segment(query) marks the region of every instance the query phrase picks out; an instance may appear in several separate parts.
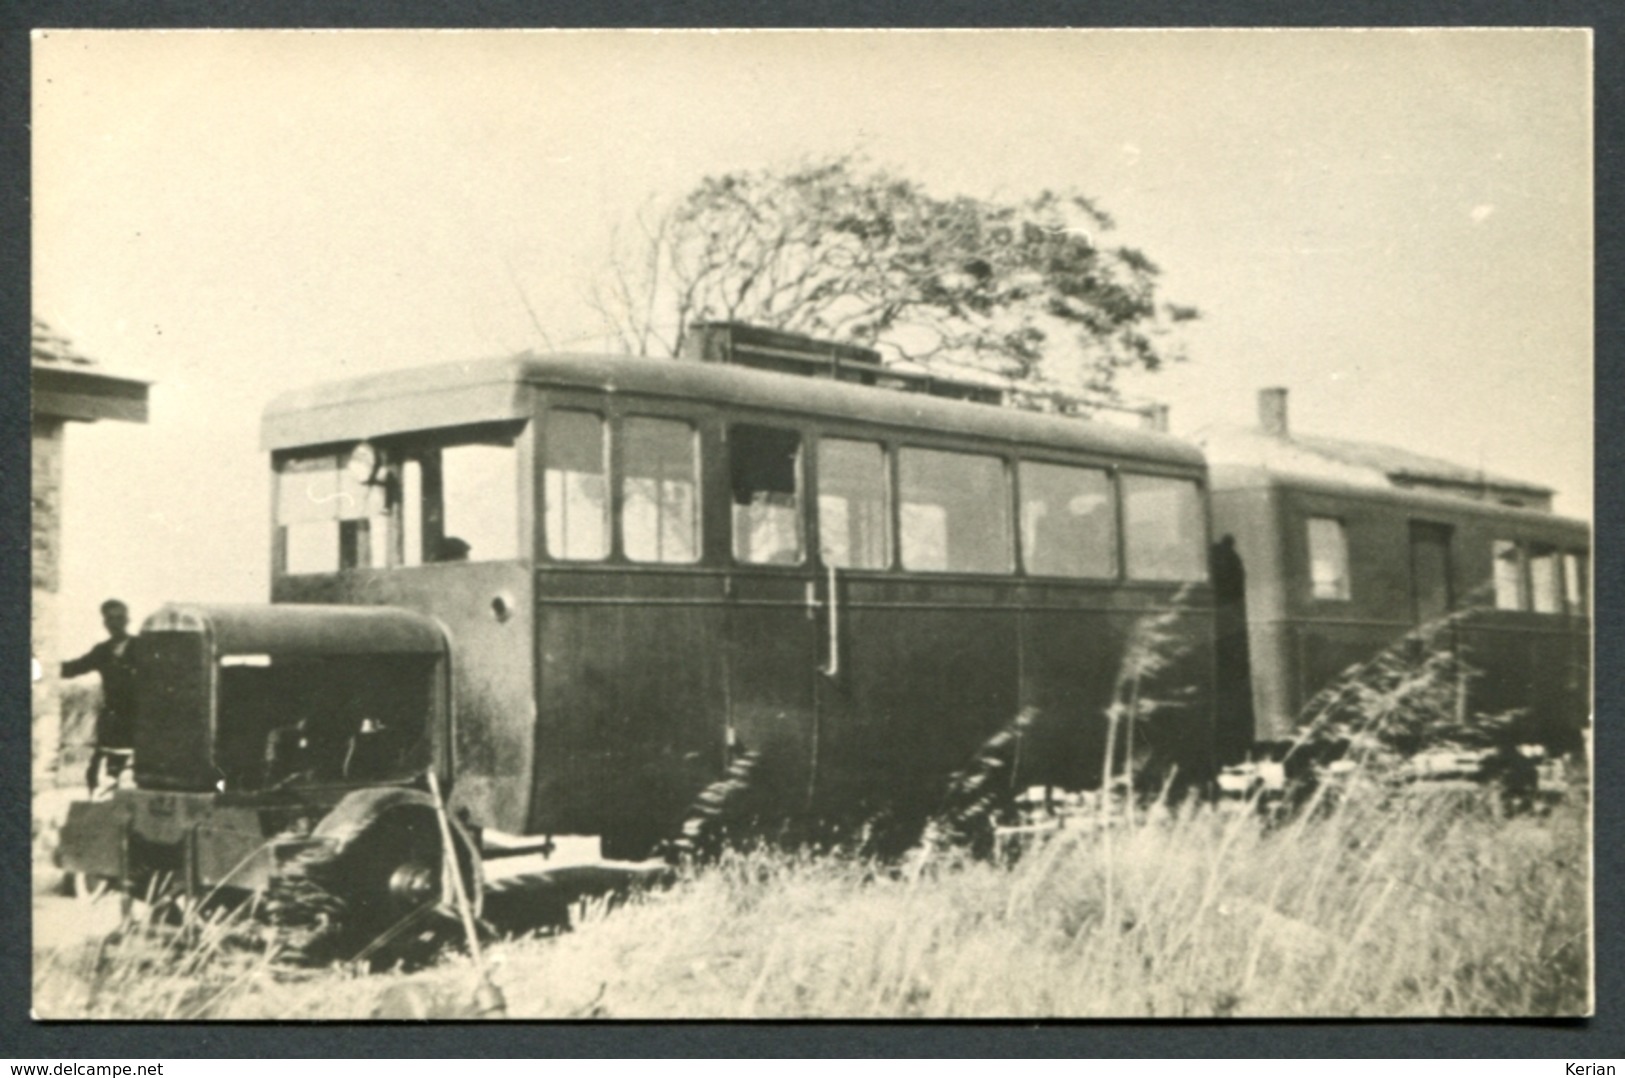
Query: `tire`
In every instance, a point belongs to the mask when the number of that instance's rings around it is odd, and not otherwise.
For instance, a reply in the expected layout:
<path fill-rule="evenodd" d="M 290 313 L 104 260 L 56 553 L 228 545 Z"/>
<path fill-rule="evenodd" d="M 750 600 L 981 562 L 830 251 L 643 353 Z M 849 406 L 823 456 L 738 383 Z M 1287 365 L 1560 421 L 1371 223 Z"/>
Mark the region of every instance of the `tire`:
<path fill-rule="evenodd" d="M 277 889 L 279 920 L 304 932 L 294 947 L 306 963 L 365 960 L 376 967 L 425 959 L 462 933 L 455 906 L 447 901 L 442 882 L 443 845 L 435 812 L 420 805 L 393 808 L 371 821 L 339 853 L 319 852 L 301 859 Z M 466 893 L 477 915 L 484 884 L 476 849 L 460 827 L 451 824 Z"/>

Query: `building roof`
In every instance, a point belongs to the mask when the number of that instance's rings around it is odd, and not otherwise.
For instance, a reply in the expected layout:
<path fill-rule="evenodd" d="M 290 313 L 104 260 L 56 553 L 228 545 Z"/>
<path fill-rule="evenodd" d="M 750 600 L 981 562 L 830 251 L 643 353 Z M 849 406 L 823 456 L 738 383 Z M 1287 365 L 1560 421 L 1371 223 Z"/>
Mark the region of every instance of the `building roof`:
<path fill-rule="evenodd" d="M 1194 439 L 1205 448 L 1210 464 L 1260 468 L 1277 475 L 1373 487 L 1414 486 L 1550 498 L 1552 488 L 1483 471 L 1389 445 L 1293 433 L 1288 436 L 1270 434 L 1258 428 L 1218 424 L 1198 432 Z"/>
<path fill-rule="evenodd" d="M 38 316 L 33 316 L 31 331 L 31 362 L 35 364 L 47 364 L 83 367 L 95 367 L 95 361 L 77 352 L 68 339 L 54 331 L 50 325 Z"/>
<path fill-rule="evenodd" d="M 66 337 L 54 331 L 48 323 L 36 316 L 32 321 L 30 357 L 32 409 L 35 416 L 60 420 L 90 421 L 112 419 L 144 423 L 148 417 L 148 382 L 109 374 L 93 360 L 77 351 Z"/>
<path fill-rule="evenodd" d="M 1465 486 L 1548 495 L 1554 493 L 1552 488 L 1471 468 L 1445 460 L 1386 445 L 1315 436 L 1295 436 L 1292 440 L 1302 446 L 1330 459 L 1360 467 L 1374 468 L 1395 480 L 1458 486 Z"/>

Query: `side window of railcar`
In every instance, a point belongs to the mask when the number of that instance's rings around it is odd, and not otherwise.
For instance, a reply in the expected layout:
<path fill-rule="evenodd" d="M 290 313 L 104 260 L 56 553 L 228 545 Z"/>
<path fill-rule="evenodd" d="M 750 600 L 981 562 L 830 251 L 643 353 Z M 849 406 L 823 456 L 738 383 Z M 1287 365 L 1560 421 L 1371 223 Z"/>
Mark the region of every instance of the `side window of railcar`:
<path fill-rule="evenodd" d="M 729 430 L 729 448 L 733 550 L 736 561 L 754 564 L 799 564 L 803 559 L 801 515 L 801 438 L 796 431 L 750 425 L 736 425 Z"/>
<path fill-rule="evenodd" d="M 632 415 L 622 422 L 622 474 L 620 480 L 622 543 L 627 558 L 636 562 L 667 563 L 693 563 L 699 559 L 699 479 L 696 429 L 687 422 Z"/>
<path fill-rule="evenodd" d="M 904 447 L 899 454 L 901 564 L 906 571 L 1007 573 L 1013 570 L 1013 541 L 1010 514 L 1009 476 L 1004 459 L 992 456 Z"/>
<path fill-rule="evenodd" d="M 1550 547 L 1537 546 L 1530 548 L 1529 561 L 1532 610 L 1538 613 L 1559 614 L 1563 613 L 1563 600 L 1561 574 L 1558 553 Z"/>
<path fill-rule="evenodd" d="M 820 552 L 825 564 L 841 568 L 882 569 L 889 565 L 889 520 L 887 468 L 884 447 L 878 443 L 828 438 L 822 438 L 818 445 L 818 501 Z"/>
<path fill-rule="evenodd" d="M 1174 581 L 1204 580 L 1207 575 L 1205 531 L 1202 505 L 1196 483 L 1188 480 L 1131 474 L 1122 478 L 1126 570 L 1131 579 Z"/>
<path fill-rule="evenodd" d="M 1344 521 L 1328 517 L 1310 517 L 1307 522 L 1307 530 L 1312 598 L 1320 600 L 1347 600 L 1351 598 L 1348 545 Z"/>
<path fill-rule="evenodd" d="M 608 444 L 604 421 L 600 415 L 581 411 L 559 410 L 549 413 L 544 432 L 544 456 L 545 546 L 550 557 L 561 560 L 601 560 L 609 553 Z"/>
<path fill-rule="evenodd" d="M 1517 543 L 1509 540 L 1494 540 L 1492 545 L 1494 598 L 1496 610 L 1526 610 L 1528 606 L 1524 583 L 1521 549 Z"/>
<path fill-rule="evenodd" d="M 1583 616 L 1588 613 L 1588 559 L 1586 553 L 1576 552 L 1569 552 L 1564 555 L 1564 588 L 1568 611 L 1572 614 Z"/>
<path fill-rule="evenodd" d="M 1110 577 L 1116 575 L 1116 522 L 1109 475 L 1103 470 L 1028 461 L 1019 463 L 1022 547 L 1025 567 L 1029 574 L 1070 577 Z"/>

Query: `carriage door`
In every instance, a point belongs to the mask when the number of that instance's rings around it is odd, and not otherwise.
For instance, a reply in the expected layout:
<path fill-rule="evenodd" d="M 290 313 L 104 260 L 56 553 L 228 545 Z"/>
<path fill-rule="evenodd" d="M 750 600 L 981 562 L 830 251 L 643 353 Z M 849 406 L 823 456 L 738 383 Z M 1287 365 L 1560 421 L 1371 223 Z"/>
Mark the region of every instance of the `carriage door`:
<path fill-rule="evenodd" d="M 1451 528 L 1445 525 L 1414 521 L 1410 525 L 1410 569 L 1413 624 L 1423 627 L 1447 617 L 1453 607 L 1452 573 L 1450 552 Z M 1455 653 L 1458 643 L 1454 624 L 1444 624 L 1431 640 L 1416 641 L 1417 648 L 1427 645 Z M 1469 707 L 1465 674 L 1460 674 L 1455 695 L 1458 720 L 1464 719 Z"/>
<path fill-rule="evenodd" d="M 731 757 L 756 754 L 752 783 L 765 811 L 803 811 L 811 795 L 816 747 L 816 690 L 820 599 L 808 550 L 804 440 L 799 431 L 785 427 L 737 423 L 726 428 L 731 563 L 729 585 L 729 729 Z"/>
<path fill-rule="evenodd" d="M 1445 525 L 1412 521 L 1410 525 L 1410 551 L 1412 610 L 1414 624 L 1423 625 L 1446 616 L 1453 607 L 1450 551 L 1451 529 Z"/>

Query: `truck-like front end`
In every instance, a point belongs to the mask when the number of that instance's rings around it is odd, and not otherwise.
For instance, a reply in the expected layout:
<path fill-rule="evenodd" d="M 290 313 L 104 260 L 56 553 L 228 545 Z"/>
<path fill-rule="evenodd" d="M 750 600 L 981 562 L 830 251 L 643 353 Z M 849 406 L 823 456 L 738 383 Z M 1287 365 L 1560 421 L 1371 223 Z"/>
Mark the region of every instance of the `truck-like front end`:
<path fill-rule="evenodd" d="M 450 783 L 449 645 L 439 623 L 416 613 L 387 607 L 199 605 L 168 605 L 148 619 L 138 640 L 139 717 L 136 739 L 135 787 L 70 807 L 56 858 L 62 868 L 139 894 L 161 884 L 198 898 L 225 891 L 260 892 L 291 867 L 340 861 L 385 818 L 405 839 L 368 855 L 391 863 L 347 868 L 357 884 L 392 899 L 435 898 L 440 845 L 426 778 L 432 770 Z"/>

